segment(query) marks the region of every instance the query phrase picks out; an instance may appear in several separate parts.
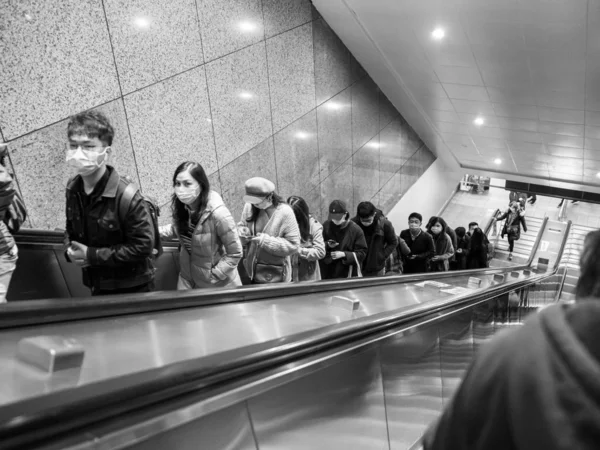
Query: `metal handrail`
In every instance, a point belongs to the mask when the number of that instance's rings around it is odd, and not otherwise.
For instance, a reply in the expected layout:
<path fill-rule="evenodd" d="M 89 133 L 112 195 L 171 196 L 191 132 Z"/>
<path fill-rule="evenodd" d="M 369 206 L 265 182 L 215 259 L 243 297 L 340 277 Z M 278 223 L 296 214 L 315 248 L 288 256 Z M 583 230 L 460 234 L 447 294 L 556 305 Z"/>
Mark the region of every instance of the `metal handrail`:
<path fill-rule="evenodd" d="M 563 197 L 561 206 L 558 214 L 558 221 L 563 221 L 566 219 L 567 215 L 567 210 L 568 200 L 564 198 Z"/>

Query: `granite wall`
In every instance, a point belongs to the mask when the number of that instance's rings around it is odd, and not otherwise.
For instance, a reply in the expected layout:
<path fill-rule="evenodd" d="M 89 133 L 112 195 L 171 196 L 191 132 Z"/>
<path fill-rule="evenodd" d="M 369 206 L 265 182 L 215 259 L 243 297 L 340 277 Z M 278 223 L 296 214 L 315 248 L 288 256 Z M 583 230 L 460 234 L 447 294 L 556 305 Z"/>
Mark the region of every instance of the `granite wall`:
<path fill-rule="evenodd" d="M 283 196 L 304 195 L 315 216 L 325 218 L 329 201 L 342 197 L 354 208 L 359 201 L 371 200 L 387 212 L 436 159 L 307 0 L 20 0 L 7 0 L 0 16 L 0 138 L 9 143 L 10 157 L 20 190 L 30 213 L 30 227 L 39 228 L 64 227 L 64 187 L 71 172 L 65 162 L 66 126 L 69 115 L 91 108 L 107 113 L 116 130 L 114 164 L 121 173 L 133 177 L 145 192 L 167 204 L 171 191 L 171 178 L 176 165 L 185 160 L 198 160 L 210 175 L 214 189 L 222 193 L 236 220 L 241 212 L 244 180 L 254 175 L 272 179 Z"/>

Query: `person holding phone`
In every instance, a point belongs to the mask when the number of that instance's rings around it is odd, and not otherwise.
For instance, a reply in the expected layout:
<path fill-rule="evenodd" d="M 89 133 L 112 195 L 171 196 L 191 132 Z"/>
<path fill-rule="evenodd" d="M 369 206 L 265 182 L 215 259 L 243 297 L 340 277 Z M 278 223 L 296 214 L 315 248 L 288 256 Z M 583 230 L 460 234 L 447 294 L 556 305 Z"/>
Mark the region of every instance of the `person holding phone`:
<path fill-rule="evenodd" d="M 422 221 L 422 215 L 413 211 L 409 216 L 408 220 L 409 228 L 401 232 L 400 238 L 404 240 L 410 249 L 410 253 L 405 257 L 404 264 L 404 273 L 406 274 L 427 272 L 427 261 L 435 255 L 435 248 L 433 239 L 431 235 L 421 229 Z"/>
<path fill-rule="evenodd" d="M 329 218 L 323 225 L 323 235 L 326 246 L 326 253 L 325 258 L 319 261 L 322 279 L 334 279 L 341 278 L 362 277 L 360 267 L 367 253 L 367 243 L 363 232 L 359 226 L 350 219 L 350 215 L 344 202 L 340 200 L 334 200 L 329 207 Z"/>

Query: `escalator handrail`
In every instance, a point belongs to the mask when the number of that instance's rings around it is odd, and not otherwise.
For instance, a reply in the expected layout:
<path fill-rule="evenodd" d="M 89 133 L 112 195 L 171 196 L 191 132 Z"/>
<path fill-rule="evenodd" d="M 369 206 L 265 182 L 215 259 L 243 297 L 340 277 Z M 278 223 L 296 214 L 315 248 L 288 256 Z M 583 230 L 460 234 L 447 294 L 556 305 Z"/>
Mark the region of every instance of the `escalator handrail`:
<path fill-rule="evenodd" d="M 216 388 L 224 383 L 297 360 L 330 349 L 430 316 L 434 320 L 459 307 L 467 308 L 523 287 L 540 282 L 553 274 L 545 273 L 508 283 L 492 286 L 482 292 L 462 294 L 449 299 L 415 305 L 409 311 L 403 310 L 382 313 L 302 333 L 217 354 L 176 363 L 71 389 L 54 392 L 0 407 L 0 441 L 9 446 L 17 440 L 15 447 L 31 444 L 30 439 L 44 440 L 59 433 L 66 432 L 119 415 L 131 413 L 135 410 L 178 397 Z"/>
<path fill-rule="evenodd" d="M 511 282 L 493 285 L 479 292 L 460 294 L 452 297 L 385 312 L 284 337 L 270 341 L 213 355 L 180 362 L 71 389 L 63 390 L 0 407 L 0 441 L 7 445 L 17 439 L 19 447 L 25 444 L 22 440 L 46 439 L 53 434 L 70 431 L 83 426 L 178 396 L 209 389 L 226 382 L 299 359 L 353 341 L 386 331 L 403 324 L 436 314 L 441 315 L 446 311 L 460 307 L 469 307 L 507 293 L 540 282 L 555 273 L 546 272 Z"/>
<path fill-rule="evenodd" d="M 433 278 L 437 280 L 462 276 L 479 276 L 506 273 L 519 270 L 528 269 L 529 265 L 507 267 L 463 270 L 459 271 L 399 275 L 384 277 L 325 280 L 309 283 L 290 283 L 283 285 L 272 284 L 256 286 L 246 286 L 230 289 L 170 291 L 160 291 L 142 294 L 76 298 L 65 298 L 11 302 L 0 304 L 0 330 L 11 328 L 87 319 L 95 319 L 120 315 L 135 314 L 164 311 L 202 306 L 212 306 L 235 302 L 242 302 L 280 297 L 332 292 L 340 290 L 356 289 L 426 281 Z"/>
<path fill-rule="evenodd" d="M 557 258 L 553 266 L 553 271 L 557 270 L 561 262 L 562 256 L 564 253 L 566 246 L 568 240 L 569 240 L 571 228 L 572 228 L 572 221 L 568 219 L 564 233 L 564 238 L 559 249 L 558 254 L 561 257 L 557 257 Z"/>
<path fill-rule="evenodd" d="M 483 231 L 486 236 L 488 236 L 489 232 L 497 217 L 500 213 L 501 211 L 498 207 L 492 214 L 488 220 L 485 227 L 484 227 Z"/>
<path fill-rule="evenodd" d="M 382 277 L 327 280 L 309 283 L 289 283 L 282 285 L 266 285 L 234 288 L 211 290 L 161 291 L 144 294 L 77 298 L 65 298 L 11 302 L 0 304 L 0 330 L 11 328 L 87 319 L 96 319 L 123 315 L 155 312 L 202 306 L 213 306 L 227 303 L 267 299 L 279 297 L 331 292 L 338 290 L 366 288 L 394 284 L 426 281 L 432 278 L 439 280 L 460 276 L 479 276 L 493 274 L 501 274 L 529 268 L 544 228 L 544 221 L 539 235 L 533 247 L 529 262 L 523 265 L 497 268 L 473 269 L 457 271 L 400 275 Z M 496 211 L 490 221 L 496 216 Z"/>

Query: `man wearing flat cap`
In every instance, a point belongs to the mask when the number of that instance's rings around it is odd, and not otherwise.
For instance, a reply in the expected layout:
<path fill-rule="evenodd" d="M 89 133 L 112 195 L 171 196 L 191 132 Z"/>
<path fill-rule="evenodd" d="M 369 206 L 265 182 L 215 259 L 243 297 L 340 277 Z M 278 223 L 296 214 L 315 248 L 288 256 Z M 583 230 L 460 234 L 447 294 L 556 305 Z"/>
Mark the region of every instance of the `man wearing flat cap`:
<path fill-rule="evenodd" d="M 322 279 L 346 278 L 362 276 L 360 267 L 367 253 L 367 245 L 364 234 L 360 227 L 350 219 L 350 215 L 344 202 L 340 200 L 334 200 L 329 207 L 329 218 L 323 225 L 323 235 L 326 246 L 326 255 L 324 259 L 320 261 L 320 266 Z"/>

